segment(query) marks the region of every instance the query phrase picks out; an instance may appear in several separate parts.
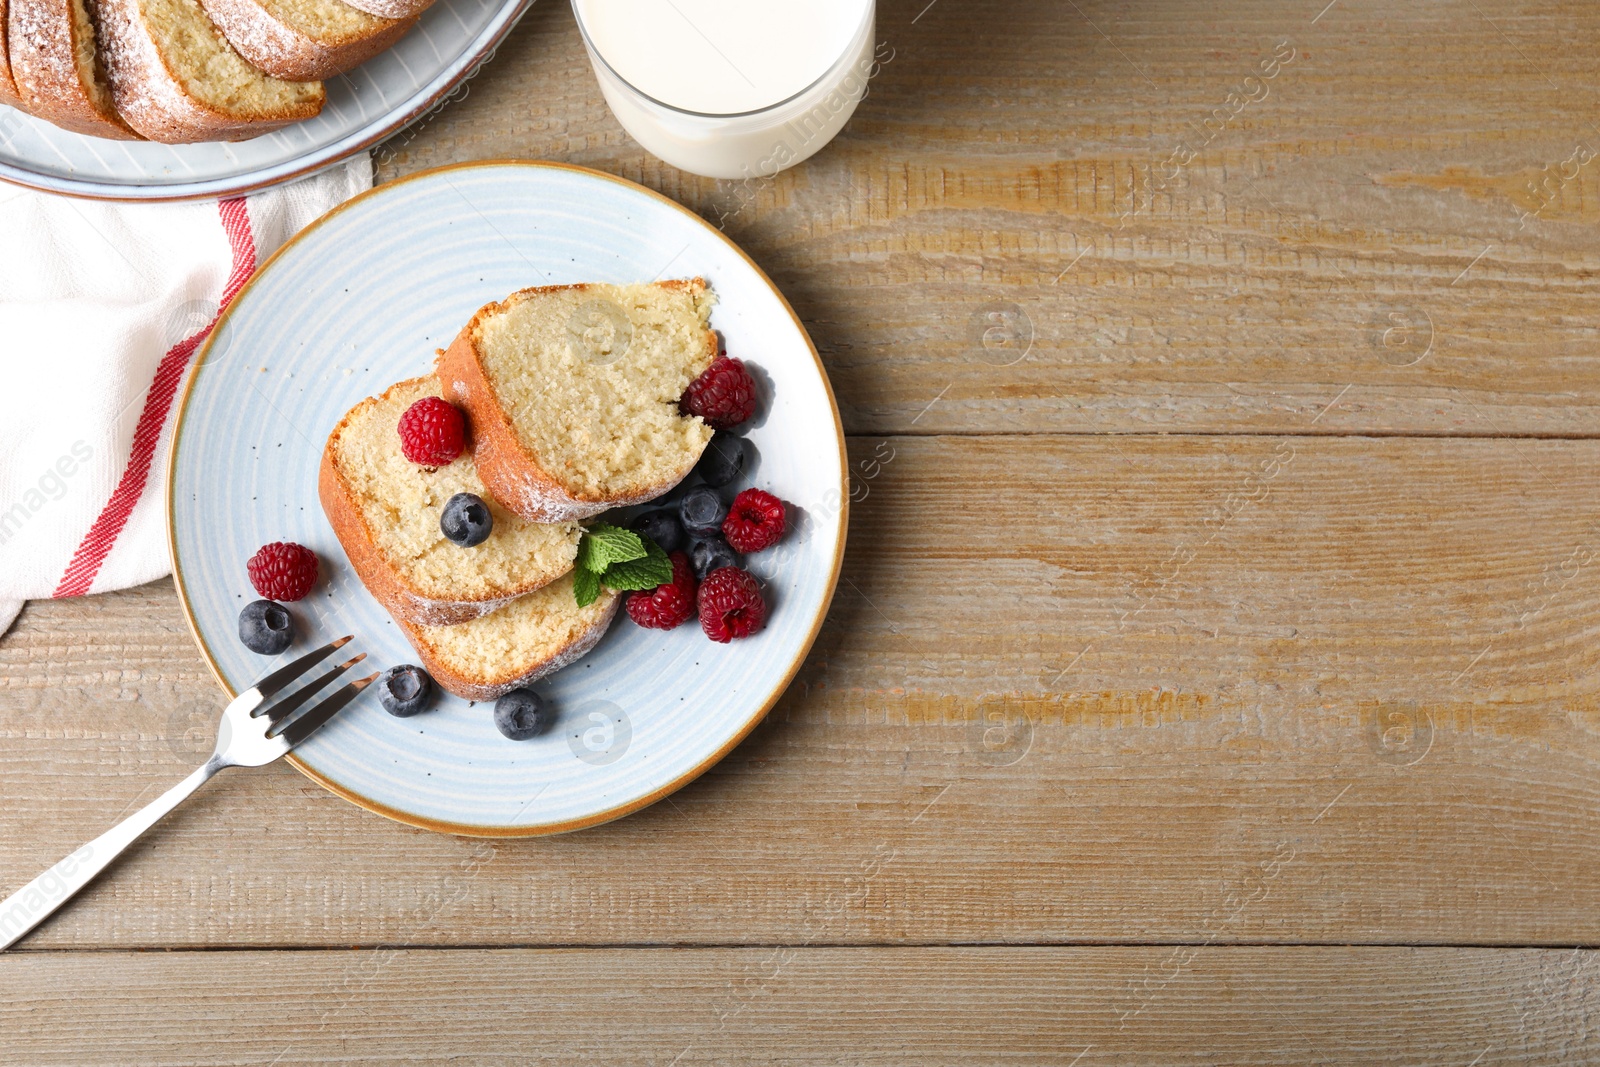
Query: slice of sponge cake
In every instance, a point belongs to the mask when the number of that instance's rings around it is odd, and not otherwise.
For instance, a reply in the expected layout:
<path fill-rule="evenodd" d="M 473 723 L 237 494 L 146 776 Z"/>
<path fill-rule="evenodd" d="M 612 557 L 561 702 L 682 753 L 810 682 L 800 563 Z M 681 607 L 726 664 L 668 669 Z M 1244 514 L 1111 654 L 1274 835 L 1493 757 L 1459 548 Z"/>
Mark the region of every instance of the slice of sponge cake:
<path fill-rule="evenodd" d="M 99 50 L 104 42 L 85 0 L 9 0 L 6 18 L 6 51 L 8 64 L 20 103 L 27 112 L 72 132 L 115 139 L 134 140 L 140 139 L 118 113 Z"/>
<path fill-rule="evenodd" d="M 6 22 L 7 22 L 7 0 L 0 0 L 0 105 L 20 107 L 22 103 L 12 73 L 8 53 Z"/>
<path fill-rule="evenodd" d="M 663 494 L 689 473 L 713 434 L 703 420 L 679 413 L 679 397 L 717 356 L 718 342 L 708 323 L 714 297 L 702 278 L 631 285 L 588 284 L 524 289 L 479 310 L 439 360 L 437 371 L 447 397 L 465 409 L 472 427 L 478 473 L 499 502 L 531 521 L 576 520 Z"/>
<path fill-rule="evenodd" d="M 328 78 L 350 70 L 394 44 L 415 22 L 417 18 L 383 19 L 336 0 L 201 0 L 202 6 L 226 38 L 245 59 L 265 73 L 281 79 L 304 80 Z"/>
<path fill-rule="evenodd" d="M 598 599 L 583 608 L 576 604 L 571 573 L 555 582 L 492 613 L 461 624 L 445 626 L 420 626 L 399 620 L 400 627 L 417 652 L 425 669 L 446 690 L 470 700 L 491 700 L 574 662 L 592 649 L 603 636 L 621 600 L 620 594 L 603 588 Z"/>
<path fill-rule="evenodd" d="M 401 452 L 397 426 L 401 414 L 417 400 L 440 393 L 437 380 L 430 376 L 397 383 L 381 395 L 358 403 L 333 430 L 324 449 L 319 476 L 319 494 L 325 513 L 362 582 L 397 619 L 423 625 L 460 623 L 495 610 L 519 596 L 546 586 L 571 570 L 582 531 L 575 523 L 535 524 L 507 511 L 488 496 L 469 452 L 444 467 L 430 469 L 408 461 Z M 484 498 L 494 520 L 489 537 L 479 545 L 464 548 L 446 540 L 440 529 L 440 514 L 449 497 L 464 491 Z"/>

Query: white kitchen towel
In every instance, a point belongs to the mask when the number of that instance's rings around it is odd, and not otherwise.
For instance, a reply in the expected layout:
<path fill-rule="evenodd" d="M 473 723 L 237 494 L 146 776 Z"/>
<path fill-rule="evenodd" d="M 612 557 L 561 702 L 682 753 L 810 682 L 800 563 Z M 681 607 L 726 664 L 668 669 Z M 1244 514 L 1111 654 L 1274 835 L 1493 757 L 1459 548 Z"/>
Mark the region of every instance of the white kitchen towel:
<path fill-rule="evenodd" d="M 371 161 L 362 154 L 347 163 L 296 183 L 239 198 L 180 204 L 101 203 L 0 186 L 0 503 L 0 634 L 4 633 L 26 599 L 80 595 L 142 584 L 169 572 L 165 519 L 166 464 L 175 407 L 195 357 L 220 311 L 262 262 L 288 238 L 338 204 L 371 186 Z"/>

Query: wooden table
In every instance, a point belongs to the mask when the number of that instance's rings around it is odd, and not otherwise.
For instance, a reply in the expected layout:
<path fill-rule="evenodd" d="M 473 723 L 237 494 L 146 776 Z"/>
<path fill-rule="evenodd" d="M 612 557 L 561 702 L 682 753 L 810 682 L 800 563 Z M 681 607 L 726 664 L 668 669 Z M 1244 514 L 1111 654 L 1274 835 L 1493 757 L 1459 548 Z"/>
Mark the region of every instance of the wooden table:
<path fill-rule="evenodd" d="M 279 765 L 206 789 L 65 913 L 0 962 L 0 1060 L 7 1063 L 932 1064 L 1544 1064 L 1600 1061 L 1600 784 L 1600 230 L 1600 8 L 1586 0 L 1025 0 L 888 0 L 879 13 L 885 63 L 849 129 L 818 157 L 770 181 L 717 183 L 679 173 L 644 154 L 605 110 L 566 6 L 543 0 L 463 97 L 379 153 L 381 179 L 452 161 L 511 156 L 575 161 L 643 181 L 726 228 L 787 292 L 826 361 L 850 435 L 858 501 L 837 601 L 804 671 L 764 725 L 720 766 L 672 798 L 612 826 L 560 838 L 487 842 L 433 835 L 366 814 Z M 31 605 L 0 646 L 0 869 L 15 886 L 196 763 L 217 695 L 164 581 L 120 594 Z"/>

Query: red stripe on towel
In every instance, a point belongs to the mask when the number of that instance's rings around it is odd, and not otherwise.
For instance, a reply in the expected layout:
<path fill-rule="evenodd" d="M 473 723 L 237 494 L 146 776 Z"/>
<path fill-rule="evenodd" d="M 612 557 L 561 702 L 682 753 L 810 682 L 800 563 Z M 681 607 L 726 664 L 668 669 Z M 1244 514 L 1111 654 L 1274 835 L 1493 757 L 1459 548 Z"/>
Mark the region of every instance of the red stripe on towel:
<path fill-rule="evenodd" d="M 200 330 L 173 346 L 163 357 L 149 389 L 134 433 L 129 460 L 113 493 L 77 549 L 52 596 L 75 596 L 87 593 L 146 488 L 161 434 L 193 355 L 212 330 L 220 314 L 256 269 L 256 252 L 245 198 L 233 198 L 218 202 L 222 225 L 232 250 L 232 268 L 219 304 L 219 313 Z"/>

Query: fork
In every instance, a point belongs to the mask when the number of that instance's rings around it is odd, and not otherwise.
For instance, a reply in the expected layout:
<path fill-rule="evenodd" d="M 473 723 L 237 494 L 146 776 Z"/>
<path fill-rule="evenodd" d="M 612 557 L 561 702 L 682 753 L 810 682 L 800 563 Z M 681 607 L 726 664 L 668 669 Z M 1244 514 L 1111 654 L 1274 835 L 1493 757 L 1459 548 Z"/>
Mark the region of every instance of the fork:
<path fill-rule="evenodd" d="M 379 676 L 375 674 L 349 683 L 291 721 L 285 721 L 327 683 L 366 657 L 364 652 L 330 670 L 269 708 L 267 703 L 353 637 L 347 635 L 301 657 L 267 675 L 228 704 L 221 717 L 214 752 L 204 764 L 153 802 L 54 865 L 0 904 L 0 951 L 4 951 L 68 901 L 155 823 L 222 769 L 237 766 L 263 766 L 288 753 L 320 728 Z"/>

